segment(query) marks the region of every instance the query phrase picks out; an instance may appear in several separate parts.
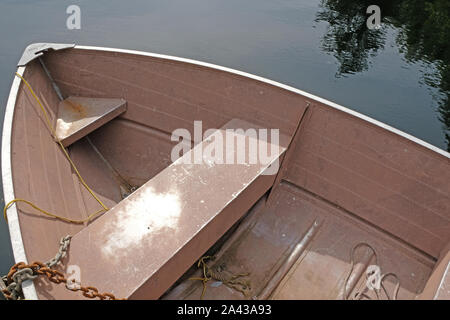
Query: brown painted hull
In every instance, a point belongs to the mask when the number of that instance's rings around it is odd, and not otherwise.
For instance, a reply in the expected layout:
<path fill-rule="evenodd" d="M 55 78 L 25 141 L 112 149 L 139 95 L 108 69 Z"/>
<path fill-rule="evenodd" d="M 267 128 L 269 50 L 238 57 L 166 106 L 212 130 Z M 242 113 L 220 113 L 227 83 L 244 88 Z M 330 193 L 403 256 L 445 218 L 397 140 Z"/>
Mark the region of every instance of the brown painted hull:
<path fill-rule="evenodd" d="M 446 254 L 450 240 L 450 155 L 381 124 L 311 95 L 260 78 L 205 64 L 157 55 L 89 48 L 76 48 L 45 54 L 44 61 L 64 95 L 104 98 L 119 98 L 127 100 L 128 108 L 124 114 L 90 134 L 90 138 L 115 169 L 133 186 L 140 186 L 169 165 L 171 149 L 174 145 L 170 138 L 171 132 L 179 127 L 193 131 L 194 120 L 203 120 L 203 130 L 219 128 L 235 117 L 263 127 L 280 129 L 281 133 L 295 138 L 267 204 L 262 198 L 241 223 L 236 232 L 222 241 L 224 245 L 217 251 L 218 261 L 234 272 L 249 271 L 252 288 L 249 297 L 269 292 L 264 298 L 293 299 L 342 299 L 345 278 L 350 268 L 350 250 L 358 242 L 369 242 L 378 252 L 382 272 L 395 272 L 400 278 L 399 298 L 413 299 L 434 283 L 441 281 L 442 277 L 436 276 L 426 285 L 433 271 Z M 10 171 L 2 174 L 10 174 L 14 197 L 29 200 L 48 210 L 73 219 L 82 219 L 98 209 L 98 205 L 80 184 L 58 146 L 51 137 L 36 103 L 24 86 L 20 85 L 13 106 L 11 124 L 5 127 L 10 138 L 10 164 Z M 68 234 L 74 235 L 85 227 L 43 217 L 25 205 L 17 204 L 17 214 L 20 230 L 10 227 L 12 233 L 20 232 L 27 261 L 45 260 L 53 256 L 58 248 L 59 239 Z M 83 139 L 69 147 L 70 154 L 88 184 L 105 204 L 111 207 L 121 201 L 120 186 L 88 143 Z M 25 68 L 24 75 L 45 105 L 54 121 L 58 99 L 38 62 L 34 61 Z M 163 297 L 178 299 L 198 299 L 202 289 L 201 283 L 182 279 Z M 220 284 L 209 285 L 205 298 L 243 299 L 247 297 Z M 38 298 L 59 299 L 51 293 L 52 283 L 36 279 L 35 286 Z M 310 230 L 312 235 L 292 264 L 286 267 L 286 259 Z M 313 221 L 319 221 L 318 227 L 311 231 Z M 20 256 L 19 249 L 14 248 L 16 259 Z M 276 273 L 285 267 L 286 273 Z M 363 281 L 363 274 L 355 283 Z"/>

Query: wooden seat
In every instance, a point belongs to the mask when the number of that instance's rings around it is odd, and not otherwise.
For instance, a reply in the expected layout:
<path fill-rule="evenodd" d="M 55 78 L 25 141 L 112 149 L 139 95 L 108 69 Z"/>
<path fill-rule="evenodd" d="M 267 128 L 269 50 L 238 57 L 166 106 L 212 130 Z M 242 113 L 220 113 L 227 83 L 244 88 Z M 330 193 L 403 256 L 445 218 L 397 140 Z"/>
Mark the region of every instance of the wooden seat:
<path fill-rule="evenodd" d="M 122 99 L 94 98 L 82 97 L 76 97 L 72 96 L 63 100 L 59 103 L 56 124 L 56 138 L 66 147 L 85 136 L 93 131 L 121 114 L 126 111 L 126 101 Z"/>
<path fill-rule="evenodd" d="M 241 217 L 269 190 L 275 180 L 276 170 L 271 174 L 264 174 L 284 153 L 288 145 L 288 139 L 282 135 L 274 153 L 270 155 L 270 162 L 266 164 L 216 164 L 206 161 L 200 164 L 189 164 L 185 159 L 192 159 L 192 155 L 211 143 L 211 137 L 218 133 L 225 134 L 226 129 L 245 129 L 257 127 L 241 120 L 233 120 L 200 143 L 102 216 L 73 237 L 65 266 L 77 265 L 81 272 L 81 284 L 86 285 L 95 285 L 101 292 L 111 292 L 118 297 L 127 298 L 158 298 Z M 75 294 L 60 286 L 53 286 L 54 296 L 70 298 L 83 298 L 82 294 Z M 261 147 L 265 142 L 258 138 L 245 135 L 247 152 L 253 138 L 257 140 Z M 234 132 L 232 138 L 242 137 L 242 133 Z M 237 152 L 237 142 L 232 151 Z"/>

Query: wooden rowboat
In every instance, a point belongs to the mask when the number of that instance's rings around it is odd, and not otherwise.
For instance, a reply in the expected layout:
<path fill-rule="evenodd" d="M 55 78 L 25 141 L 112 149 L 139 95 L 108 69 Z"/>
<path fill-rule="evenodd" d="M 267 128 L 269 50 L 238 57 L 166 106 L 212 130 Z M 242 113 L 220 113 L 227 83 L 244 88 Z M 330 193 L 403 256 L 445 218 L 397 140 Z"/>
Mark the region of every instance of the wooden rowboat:
<path fill-rule="evenodd" d="M 341 299 L 361 298 L 450 299 L 450 154 L 396 129 L 336 104 L 297 89 L 250 74 L 198 61 L 130 50 L 54 44 L 34 44 L 27 48 L 17 70 L 6 107 L 2 143 L 2 177 L 5 203 L 20 198 L 61 218 L 49 217 L 23 201 L 11 202 L 6 213 L 16 262 L 44 261 L 56 255 L 61 237 L 72 235 L 68 254 L 55 267 L 64 274 L 77 273 L 82 286 L 92 286 L 121 298 L 142 299 Z M 189 164 L 182 161 L 212 141 L 205 135 L 201 140 L 190 139 L 188 149 L 179 160 L 173 161 L 172 152 L 179 142 L 172 133 L 184 128 L 194 137 L 195 121 L 202 121 L 201 133 L 213 128 L 214 134 L 240 128 L 278 130 L 277 150 L 266 164 Z M 42 276 L 22 283 L 24 297 L 30 299 L 84 299 L 85 294 L 72 292 Z M 87 217 L 100 209 L 100 213 L 91 220 Z M 72 167 L 63 150 L 74 161 Z M 89 187 L 84 186 L 74 167 Z M 81 224 L 71 220 L 90 220 Z"/>

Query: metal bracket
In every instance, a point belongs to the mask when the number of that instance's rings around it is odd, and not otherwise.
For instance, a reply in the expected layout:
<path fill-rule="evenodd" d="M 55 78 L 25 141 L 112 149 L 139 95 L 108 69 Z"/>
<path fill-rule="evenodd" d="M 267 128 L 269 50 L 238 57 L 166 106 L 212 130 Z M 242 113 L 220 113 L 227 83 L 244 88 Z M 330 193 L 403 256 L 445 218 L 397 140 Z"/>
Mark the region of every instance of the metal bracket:
<path fill-rule="evenodd" d="M 30 62 L 35 59 L 41 56 L 47 51 L 51 49 L 56 51 L 59 50 L 71 48 L 75 47 L 75 44 L 69 44 L 49 43 L 35 43 L 28 45 L 18 63 L 18 67 L 25 66 Z"/>

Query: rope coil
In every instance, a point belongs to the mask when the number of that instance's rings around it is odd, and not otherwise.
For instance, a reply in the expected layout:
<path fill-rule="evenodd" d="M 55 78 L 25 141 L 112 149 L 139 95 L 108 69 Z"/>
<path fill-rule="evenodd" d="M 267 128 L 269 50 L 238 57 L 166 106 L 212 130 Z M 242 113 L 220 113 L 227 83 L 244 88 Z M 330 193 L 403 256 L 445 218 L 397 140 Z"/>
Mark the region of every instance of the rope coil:
<path fill-rule="evenodd" d="M 244 296 L 248 296 L 251 289 L 251 285 L 248 279 L 243 280 L 242 278 L 250 275 L 250 273 L 241 273 L 229 276 L 220 271 L 216 271 L 207 265 L 206 260 L 214 260 L 214 257 L 210 256 L 204 256 L 200 258 L 197 264 L 198 268 L 202 268 L 203 277 L 193 277 L 188 280 L 197 280 L 202 281 L 203 287 L 202 293 L 200 299 L 202 300 L 206 291 L 206 283 L 213 279 L 221 282 L 225 285 L 237 291 L 241 292 Z"/>

